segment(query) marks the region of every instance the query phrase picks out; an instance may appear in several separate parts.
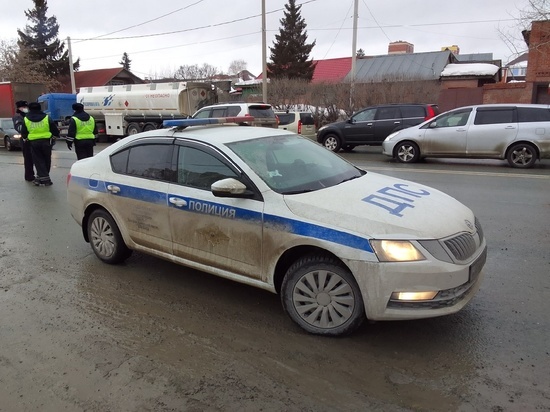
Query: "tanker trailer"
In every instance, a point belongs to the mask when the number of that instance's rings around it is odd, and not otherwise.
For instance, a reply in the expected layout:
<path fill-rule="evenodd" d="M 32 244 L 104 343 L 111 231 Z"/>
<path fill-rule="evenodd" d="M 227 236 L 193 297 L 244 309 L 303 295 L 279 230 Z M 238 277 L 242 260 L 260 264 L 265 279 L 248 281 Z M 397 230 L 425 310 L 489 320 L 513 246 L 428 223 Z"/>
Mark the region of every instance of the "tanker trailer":
<path fill-rule="evenodd" d="M 164 120 L 180 119 L 189 117 L 197 110 L 204 106 L 216 103 L 217 95 L 211 83 L 201 82 L 172 82 L 168 83 L 158 83 L 89 87 L 82 87 L 77 95 L 76 100 L 84 105 L 85 111 L 94 117 L 99 130 L 105 130 L 105 135 L 121 137 L 155 129 L 161 128 Z"/>

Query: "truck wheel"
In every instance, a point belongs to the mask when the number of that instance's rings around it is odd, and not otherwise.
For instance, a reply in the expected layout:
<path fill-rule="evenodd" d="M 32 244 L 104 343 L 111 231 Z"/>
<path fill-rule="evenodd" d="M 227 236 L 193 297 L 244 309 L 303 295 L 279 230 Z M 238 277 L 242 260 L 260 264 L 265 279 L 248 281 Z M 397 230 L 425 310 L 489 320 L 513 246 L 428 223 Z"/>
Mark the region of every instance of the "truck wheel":
<path fill-rule="evenodd" d="M 148 123 L 143 127 L 143 131 L 145 132 L 150 131 L 158 129 L 157 128 L 155 124 Z"/>
<path fill-rule="evenodd" d="M 141 130 L 139 124 L 135 123 L 130 123 L 127 128 L 127 135 L 134 135 L 141 132 Z"/>

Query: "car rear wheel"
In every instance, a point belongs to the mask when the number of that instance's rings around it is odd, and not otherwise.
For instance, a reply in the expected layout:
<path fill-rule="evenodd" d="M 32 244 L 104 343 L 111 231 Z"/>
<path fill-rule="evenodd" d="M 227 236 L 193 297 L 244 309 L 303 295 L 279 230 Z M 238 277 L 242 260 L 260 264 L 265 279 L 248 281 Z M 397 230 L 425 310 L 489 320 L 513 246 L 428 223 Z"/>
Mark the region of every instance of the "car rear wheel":
<path fill-rule="evenodd" d="M 351 272 L 341 263 L 329 256 L 315 254 L 303 257 L 293 264 L 288 270 L 283 281 L 281 292 L 281 298 L 284 310 L 294 322 L 309 333 L 328 336 L 336 336 L 348 334 L 356 330 L 365 319 L 364 306 L 360 290 Z"/>
<path fill-rule="evenodd" d="M 340 139 L 337 135 L 333 134 L 329 134 L 324 137 L 323 142 L 324 147 L 334 152 L 338 152 L 339 151 L 341 147 L 341 143 Z"/>
<path fill-rule="evenodd" d="M 399 162 L 404 163 L 413 163 L 418 161 L 420 156 L 420 151 L 418 147 L 415 143 L 411 142 L 401 142 L 396 145 L 395 152 L 395 156 Z"/>
<path fill-rule="evenodd" d="M 104 210 L 98 209 L 91 213 L 87 226 L 88 236 L 92 249 L 98 258 L 107 263 L 112 264 L 120 263 L 128 258 L 132 252 L 125 244 L 119 229 L 111 215 Z"/>
<path fill-rule="evenodd" d="M 533 167 L 537 159 L 537 153 L 536 149 L 533 145 L 526 143 L 519 143 L 512 146 L 509 150 L 507 154 L 507 161 L 511 167 L 522 168 L 528 168 Z"/>

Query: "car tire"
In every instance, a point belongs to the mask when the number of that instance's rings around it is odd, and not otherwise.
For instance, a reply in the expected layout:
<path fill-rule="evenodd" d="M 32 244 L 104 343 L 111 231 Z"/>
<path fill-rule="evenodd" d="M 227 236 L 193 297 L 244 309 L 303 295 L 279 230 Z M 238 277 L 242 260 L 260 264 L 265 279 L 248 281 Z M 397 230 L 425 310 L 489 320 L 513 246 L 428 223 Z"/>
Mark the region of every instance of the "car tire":
<path fill-rule="evenodd" d="M 87 230 L 88 236 L 92 249 L 98 258 L 103 261 L 110 264 L 115 264 L 120 263 L 130 257 L 132 252 L 125 244 L 119 229 L 111 215 L 103 209 L 96 209 L 90 216 L 88 220 Z"/>
<path fill-rule="evenodd" d="M 420 151 L 418 145 L 412 142 L 405 141 L 397 144 L 394 151 L 395 157 L 399 162 L 404 163 L 414 163 L 418 161 L 420 157 Z"/>
<path fill-rule="evenodd" d="M 283 281 L 281 291 L 281 299 L 284 310 L 294 322 L 306 331 L 312 334 L 328 336 L 339 336 L 348 334 L 356 330 L 365 319 L 365 313 L 362 295 L 355 279 L 349 270 L 340 262 L 330 256 L 319 254 L 312 254 L 301 258 L 288 269 Z"/>
<path fill-rule="evenodd" d="M 330 150 L 337 153 L 340 149 L 342 144 L 341 145 L 341 141 L 340 137 L 335 134 L 331 133 L 328 133 L 323 139 L 323 146 L 329 150 Z"/>
<path fill-rule="evenodd" d="M 531 144 L 527 143 L 518 143 L 512 146 L 511 146 L 507 153 L 506 157 L 509 165 L 516 168 L 529 168 L 533 167 L 538 157 L 537 149 Z"/>
<path fill-rule="evenodd" d="M 11 151 L 15 150 L 15 149 L 11 143 L 11 141 L 7 136 L 4 140 L 4 143 L 6 150 Z"/>
<path fill-rule="evenodd" d="M 135 123 L 129 123 L 128 127 L 127 128 L 127 133 L 129 136 L 134 135 L 141 132 L 141 130 L 139 124 Z"/>

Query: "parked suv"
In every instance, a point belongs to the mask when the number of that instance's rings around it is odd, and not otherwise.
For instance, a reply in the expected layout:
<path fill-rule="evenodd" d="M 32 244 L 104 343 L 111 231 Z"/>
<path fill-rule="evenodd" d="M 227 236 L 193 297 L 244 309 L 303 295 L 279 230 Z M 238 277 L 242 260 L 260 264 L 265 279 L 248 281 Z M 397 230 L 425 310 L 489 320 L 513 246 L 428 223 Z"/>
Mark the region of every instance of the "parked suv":
<path fill-rule="evenodd" d="M 276 111 L 275 113 L 279 120 L 279 128 L 282 129 L 291 131 L 297 134 L 305 136 L 314 140 L 316 139 L 316 132 L 317 130 L 313 114 L 310 112 L 288 111 Z"/>
<path fill-rule="evenodd" d="M 191 118 L 213 118 L 236 117 L 250 116 L 254 118 L 253 122 L 245 123 L 254 126 L 259 126 L 277 128 L 278 126 L 278 120 L 270 104 L 261 103 L 227 102 L 203 107 L 194 114 Z"/>
<path fill-rule="evenodd" d="M 390 104 L 370 107 L 361 110 L 352 115 L 350 119 L 346 121 L 329 124 L 320 128 L 317 133 L 317 141 L 322 144 L 328 149 L 337 152 L 341 149 L 348 151 L 359 145 L 370 145 L 377 146 L 381 145 L 385 138 L 395 131 L 419 124 L 439 114 L 438 106 L 433 104 Z"/>
<path fill-rule="evenodd" d="M 383 143 L 383 153 L 403 163 L 411 163 L 426 157 L 456 157 L 506 159 L 511 167 L 526 168 L 532 167 L 537 159 L 550 158 L 550 106 L 531 104 L 499 104 L 497 105 L 480 105 L 458 108 L 444 113 L 419 125 L 391 134 Z"/>

